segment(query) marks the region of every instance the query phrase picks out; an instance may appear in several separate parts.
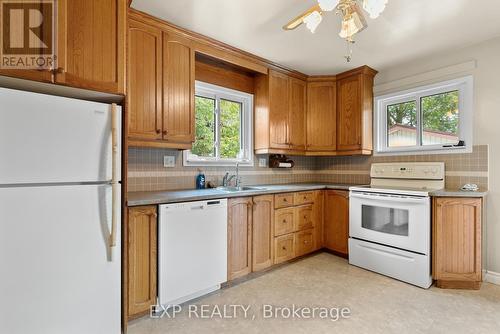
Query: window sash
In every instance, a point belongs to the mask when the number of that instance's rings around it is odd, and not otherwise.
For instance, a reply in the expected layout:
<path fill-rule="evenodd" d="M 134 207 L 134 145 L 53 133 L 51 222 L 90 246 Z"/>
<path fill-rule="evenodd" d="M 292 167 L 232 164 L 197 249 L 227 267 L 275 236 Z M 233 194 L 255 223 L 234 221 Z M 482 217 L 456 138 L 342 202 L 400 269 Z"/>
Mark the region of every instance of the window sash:
<path fill-rule="evenodd" d="M 252 126 L 253 112 L 253 95 L 197 81 L 196 84 L 195 96 L 213 99 L 215 100 L 215 140 L 214 144 L 215 152 L 215 157 L 210 157 L 198 156 L 192 153 L 190 150 L 184 151 L 184 165 L 187 166 L 233 166 L 238 162 L 242 165 L 249 165 L 253 166 L 253 130 Z M 240 144 L 239 142 L 240 151 L 237 158 L 221 158 L 221 100 L 224 100 L 241 104 L 240 115 Z"/>
<path fill-rule="evenodd" d="M 468 77 L 462 78 L 434 85 L 419 88 L 398 93 L 382 96 L 376 98 L 377 115 L 376 130 L 375 128 L 376 153 L 393 153 L 402 152 L 431 151 L 464 149 L 472 144 L 471 130 L 467 131 L 466 123 L 472 129 L 472 77 Z M 459 140 L 465 140 L 466 147 L 451 147 L 447 144 L 427 145 L 423 145 L 423 123 L 422 98 L 454 91 L 458 91 L 459 98 L 458 105 L 459 112 L 458 129 Z M 389 147 L 388 110 L 388 106 L 406 102 L 416 102 L 417 113 L 416 118 L 416 126 L 417 144 L 410 146 Z"/>

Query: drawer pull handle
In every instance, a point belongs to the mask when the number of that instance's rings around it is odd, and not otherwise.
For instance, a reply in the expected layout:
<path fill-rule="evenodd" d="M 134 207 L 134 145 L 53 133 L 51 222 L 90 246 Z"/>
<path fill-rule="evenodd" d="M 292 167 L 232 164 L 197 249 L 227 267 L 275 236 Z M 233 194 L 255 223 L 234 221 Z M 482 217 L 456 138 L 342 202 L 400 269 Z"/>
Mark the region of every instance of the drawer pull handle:
<path fill-rule="evenodd" d="M 285 250 L 286 252 L 286 247 L 284 246 L 282 246 L 282 250 Z"/>
<path fill-rule="evenodd" d="M 284 225 L 286 222 L 285 218 L 283 221 Z"/>
<path fill-rule="evenodd" d="M 285 202 L 287 202 L 287 199 L 285 198 L 282 200 Z"/>
<path fill-rule="evenodd" d="M 308 244 L 308 241 L 306 240 L 305 239 L 304 244 Z"/>

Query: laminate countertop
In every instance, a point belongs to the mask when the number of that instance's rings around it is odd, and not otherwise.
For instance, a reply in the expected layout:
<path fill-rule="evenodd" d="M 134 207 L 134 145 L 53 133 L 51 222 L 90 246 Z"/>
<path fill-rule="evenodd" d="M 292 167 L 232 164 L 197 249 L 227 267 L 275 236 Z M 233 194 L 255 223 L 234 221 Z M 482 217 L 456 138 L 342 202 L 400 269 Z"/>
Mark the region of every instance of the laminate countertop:
<path fill-rule="evenodd" d="M 488 191 L 482 190 L 481 189 L 477 191 L 463 191 L 459 189 L 441 189 L 443 190 L 438 190 L 430 192 L 430 196 L 435 197 L 460 197 L 477 198 L 481 198 L 485 197 L 488 193 Z"/>
<path fill-rule="evenodd" d="M 262 188 L 242 191 L 230 192 L 218 189 L 186 190 L 164 191 L 138 192 L 129 192 L 127 195 L 127 206 L 153 205 L 184 202 L 191 201 L 198 201 L 214 199 L 255 196 L 268 194 L 272 194 L 292 192 L 329 189 L 336 190 L 349 190 L 349 187 L 358 185 L 360 184 L 341 184 L 319 183 L 309 183 L 305 184 L 269 185 L 252 185 L 248 187 Z"/>
<path fill-rule="evenodd" d="M 199 201 L 213 199 L 243 197 L 292 192 L 329 189 L 336 190 L 348 190 L 352 186 L 359 186 L 359 184 L 343 184 L 321 183 L 312 183 L 302 184 L 275 185 L 253 185 L 248 187 L 260 188 L 250 190 L 229 192 L 217 189 L 206 189 L 198 190 L 194 189 L 186 190 L 162 191 L 134 192 L 127 193 L 127 206 L 155 205 L 160 204 L 176 203 L 192 201 Z M 430 192 L 430 196 L 435 197 L 486 197 L 487 191 L 468 192 L 455 189 L 443 189 Z"/>

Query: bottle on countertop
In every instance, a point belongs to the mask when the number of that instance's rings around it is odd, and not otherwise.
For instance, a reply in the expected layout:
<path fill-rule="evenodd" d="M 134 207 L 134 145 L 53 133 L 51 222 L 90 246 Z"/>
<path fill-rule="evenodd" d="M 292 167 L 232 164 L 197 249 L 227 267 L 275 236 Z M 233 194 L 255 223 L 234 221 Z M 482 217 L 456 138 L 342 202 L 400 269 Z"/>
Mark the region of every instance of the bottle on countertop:
<path fill-rule="evenodd" d="M 201 172 L 203 171 L 199 170 L 197 171 L 199 172 L 196 179 L 196 189 L 205 189 L 205 184 L 206 180 L 205 175 Z"/>

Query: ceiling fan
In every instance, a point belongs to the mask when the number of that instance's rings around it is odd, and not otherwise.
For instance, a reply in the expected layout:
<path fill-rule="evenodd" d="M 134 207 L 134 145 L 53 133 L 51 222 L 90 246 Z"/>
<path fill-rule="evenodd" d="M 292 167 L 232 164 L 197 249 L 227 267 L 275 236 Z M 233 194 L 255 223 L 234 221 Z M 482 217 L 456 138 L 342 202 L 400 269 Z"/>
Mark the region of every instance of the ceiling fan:
<path fill-rule="evenodd" d="M 318 3 L 299 16 L 292 20 L 283 27 L 284 30 L 292 30 L 304 23 L 313 34 L 322 21 L 322 17 L 325 12 L 334 11 L 342 17 L 342 27 L 339 36 L 347 41 L 348 49 L 348 53 L 345 57 L 348 63 L 352 57 L 352 51 L 351 46 L 354 42 L 353 36 L 367 28 L 367 23 L 363 13 L 359 7 L 361 2 L 363 9 L 369 13 L 371 19 L 375 19 L 383 12 L 389 0 L 317 0 Z"/>

